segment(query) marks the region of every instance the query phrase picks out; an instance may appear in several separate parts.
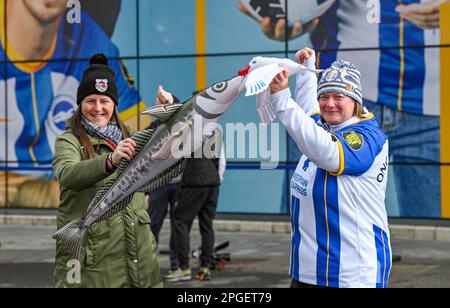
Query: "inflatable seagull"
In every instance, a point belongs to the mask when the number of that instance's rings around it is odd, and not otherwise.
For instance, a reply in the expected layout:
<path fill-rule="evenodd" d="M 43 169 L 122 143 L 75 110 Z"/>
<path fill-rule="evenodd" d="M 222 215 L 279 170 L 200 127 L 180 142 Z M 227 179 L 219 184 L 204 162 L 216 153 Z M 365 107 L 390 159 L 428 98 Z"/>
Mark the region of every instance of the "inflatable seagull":
<path fill-rule="evenodd" d="M 287 68 L 290 76 L 295 75 L 303 71 L 308 71 L 314 73 L 320 73 L 324 70 L 318 70 L 314 68 L 314 62 L 308 61 L 309 66 L 305 66 L 285 58 L 259 57 L 254 57 L 244 70 L 239 71 L 239 75 L 247 75 L 244 82 L 244 86 L 246 91 L 245 96 L 251 96 L 256 95 L 257 110 L 259 114 L 262 123 L 271 123 L 275 117 L 274 114 L 270 116 L 266 113 L 261 113 L 260 111 L 270 100 L 270 92 L 269 85 L 276 76 L 286 68 Z"/>

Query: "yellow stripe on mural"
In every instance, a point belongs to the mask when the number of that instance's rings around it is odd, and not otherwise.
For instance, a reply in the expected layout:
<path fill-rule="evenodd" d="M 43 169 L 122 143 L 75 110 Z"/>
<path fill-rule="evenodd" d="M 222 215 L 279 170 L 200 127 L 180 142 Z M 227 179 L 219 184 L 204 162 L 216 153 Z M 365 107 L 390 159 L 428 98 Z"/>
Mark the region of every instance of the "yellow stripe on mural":
<path fill-rule="evenodd" d="M 4 50 L 5 49 L 6 49 L 6 39 L 5 15 L 5 4 L 4 0 L 0 0 L 0 43 Z"/>
<path fill-rule="evenodd" d="M 34 139 L 29 148 L 29 153 L 31 157 L 31 158 L 34 162 L 36 166 L 37 164 L 37 160 L 34 154 L 34 152 L 33 147 L 37 144 L 40 134 L 40 122 L 39 120 L 38 109 L 36 91 L 36 87 L 35 76 L 33 72 L 32 74 L 30 74 L 31 79 L 31 83 L 32 101 L 34 118 L 36 134 Z"/>
<path fill-rule="evenodd" d="M 441 107 L 440 111 L 441 117 L 440 127 L 441 157 L 441 162 L 446 163 L 450 163 L 450 80 L 450 72 L 448 69 L 450 66 L 450 47 L 444 47 L 440 49 L 441 53 L 441 63 L 440 67 L 441 81 Z M 450 186 L 450 166 L 443 166 L 441 168 L 441 194 L 442 198 L 441 202 L 442 212 L 442 218 L 450 218 L 450 190 L 448 189 Z M 440 17 L 441 28 L 440 32 L 441 36 L 441 45 L 450 45 L 450 3 L 447 3 L 441 6 Z"/>
<path fill-rule="evenodd" d="M 127 121 L 131 119 L 139 116 L 139 112 L 144 110 L 147 108 L 146 104 L 142 101 L 137 105 L 135 105 L 123 111 L 119 114 L 122 121 Z"/>
<path fill-rule="evenodd" d="M 206 0 L 196 0 L 196 55 L 200 54 L 202 55 L 206 54 Z M 205 89 L 207 85 L 206 76 L 206 56 L 197 57 L 196 58 L 196 70 L 197 90 Z"/>

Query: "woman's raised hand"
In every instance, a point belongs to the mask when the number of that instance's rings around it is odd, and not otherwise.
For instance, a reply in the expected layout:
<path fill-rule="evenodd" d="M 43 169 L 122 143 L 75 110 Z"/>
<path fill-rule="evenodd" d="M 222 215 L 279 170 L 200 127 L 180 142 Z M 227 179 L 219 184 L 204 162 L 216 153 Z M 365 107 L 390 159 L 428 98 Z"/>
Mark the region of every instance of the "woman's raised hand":
<path fill-rule="evenodd" d="M 278 92 L 287 88 L 288 88 L 289 77 L 289 73 L 286 67 L 285 70 L 284 70 L 276 76 L 270 84 L 270 89 L 272 94 L 274 94 Z"/>

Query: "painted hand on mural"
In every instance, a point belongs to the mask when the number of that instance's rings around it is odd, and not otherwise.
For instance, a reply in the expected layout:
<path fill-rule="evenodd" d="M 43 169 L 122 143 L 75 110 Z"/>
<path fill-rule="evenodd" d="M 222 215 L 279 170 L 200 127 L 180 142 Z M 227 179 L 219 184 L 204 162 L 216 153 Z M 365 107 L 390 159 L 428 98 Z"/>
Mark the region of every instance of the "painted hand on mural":
<path fill-rule="evenodd" d="M 443 3 L 450 2 L 450 0 L 436 0 L 429 3 L 417 3 L 406 5 L 400 5 L 396 7 L 396 11 L 406 20 L 414 24 L 418 27 L 424 29 L 432 29 L 439 28 L 440 26 L 439 8 Z"/>
<path fill-rule="evenodd" d="M 305 61 L 309 60 L 311 57 L 315 55 L 315 51 L 312 49 L 307 47 L 305 48 L 300 50 L 296 53 L 295 58 L 298 64 L 305 64 Z"/>
<path fill-rule="evenodd" d="M 319 22 L 318 18 L 314 19 L 308 23 L 304 24 L 298 20 L 294 21 L 291 26 L 286 27 L 286 20 L 283 18 L 279 19 L 274 23 L 272 22 L 271 17 L 265 17 L 260 21 L 251 15 L 245 6 L 240 2 L 237 5 L 239 10 L 251 18 L 256 22 L 261 25 L 261 29 L 264 34 L 268 37 L 275 40 L 281 41 L 285 40 L 286 36 L 286 29 L 288 33 L 287 36 L 287 40 L 291 40 L 301 36 L 315 29 Z"/>

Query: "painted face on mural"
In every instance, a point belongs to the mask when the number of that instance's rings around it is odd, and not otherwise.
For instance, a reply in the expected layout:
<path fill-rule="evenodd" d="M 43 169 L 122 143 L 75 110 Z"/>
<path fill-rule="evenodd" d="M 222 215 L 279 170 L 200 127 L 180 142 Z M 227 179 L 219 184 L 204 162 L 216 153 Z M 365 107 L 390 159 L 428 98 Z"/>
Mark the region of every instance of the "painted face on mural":
<path fill-rule="evenodd" d="M 49 23 L 53 22 L 58 19 L 62 15 L 65 10 L 68 0 L 23 0 L 24 5 L 33 16 L 40 22 L 45 23 Z"/>

